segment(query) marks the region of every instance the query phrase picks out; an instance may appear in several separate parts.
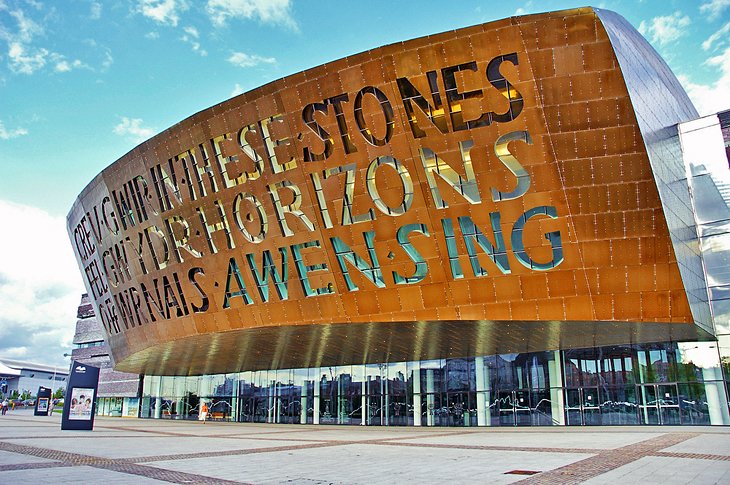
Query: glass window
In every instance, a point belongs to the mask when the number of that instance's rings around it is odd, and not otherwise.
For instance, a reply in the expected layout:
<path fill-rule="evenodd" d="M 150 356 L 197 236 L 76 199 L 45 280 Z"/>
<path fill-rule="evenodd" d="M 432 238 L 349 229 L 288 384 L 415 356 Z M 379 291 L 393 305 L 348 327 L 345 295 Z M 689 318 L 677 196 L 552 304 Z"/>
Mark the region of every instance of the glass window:
<path fill-rule="evenodd" d="M 450 392 L 475 390 L 474 359 L 446 359 L 446 391 Z"/>
<path fill-rule="evenodd" d="M 175 395 L 174 390 L 175 377 L 167 376 L 161 376 L 161 395 L 168 397 Z"/>
<path fill-rule="evenodd" d="M 637 369 L 639 376 L 639 381 L 643 383 L 676 382 L 676 363 L 674 350 L 663 344 L 652 344 L 644 346 L 638 346 L 636 354 L 637 358 Z"/>
<path fill-rule="evenodd" d="M 439 393 L 443 391 L 444 387 L 444 376 L 445 360 L 429 360 L 421 362 L 420 376 L 421 380 L 421 393 Z"/>

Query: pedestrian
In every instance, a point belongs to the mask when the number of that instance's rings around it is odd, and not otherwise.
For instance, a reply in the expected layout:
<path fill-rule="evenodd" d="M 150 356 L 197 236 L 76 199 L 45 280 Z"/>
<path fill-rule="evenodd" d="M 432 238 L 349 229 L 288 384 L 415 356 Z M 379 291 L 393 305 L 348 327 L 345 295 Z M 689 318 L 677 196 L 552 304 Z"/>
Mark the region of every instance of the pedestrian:
<path fill-rule="evenodd" d="M 206 421 L 207 416 L 208 412 L 208 408 L 207 404 L 203 401 L 201 403 L 199 415 L 199 420 L 205 423 Z"/>
<path fill-rule="evenodd" d="M 6 415 L 6 414 L 8 410 L 8 406 L 9 404 L 7 398 L 4 398 L 4 399 L 1 404 L 2 408 L 2 415 Z"/>
<path fill-rule="evenodd" d="M 51 398 L 49 406 L 48 415 L 50 416 L 52 415 L 55 404 L 55 400 Z"/>

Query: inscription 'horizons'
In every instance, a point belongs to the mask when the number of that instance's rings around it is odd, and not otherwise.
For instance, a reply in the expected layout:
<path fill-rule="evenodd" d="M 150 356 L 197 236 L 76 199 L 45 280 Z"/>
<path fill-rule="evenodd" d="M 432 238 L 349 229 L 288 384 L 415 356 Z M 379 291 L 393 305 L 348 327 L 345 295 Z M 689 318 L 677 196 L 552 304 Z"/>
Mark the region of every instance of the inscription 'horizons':
<path fill-rule="evenodd" d="M 299 165 L 327 161 L 345 162 L 337 166 L 310 172 L 308 191 L 315 194 L 320 225 L 327 229 L 372 222 L 379 216 L 397 217 L 406 214 L 414 205 L 414 177 L 403 163 L 391 155 L 381 155 L 368 162 L 364 181 L 358 178 L 358 144 L 366 143 L 376 148 L 388 145 L 397 129 L 393 107 L 387 95 L 377 87 L 365 86 L 352 96 L 345 92 L 305 106 L 300 117 L 314 139 L 312 145 L 303 144 L 301 132 L 296 137 L 279 135 L 286 123 L 285 115 L 277 114 L 243 126 L 237 132 L 221 134 L 176 155 L 121 184 L 83 216 L 73 231 L 77 254 L 86 264 L 84 272 L 93 297 L 98 302 L 104 328 L 111 334 L 146 323 L 208 311 L 209 296 L 198 281 L 206 275 L 205 267 L 195 266 L 184 274 L 173 272 L 152 279 L 151 283 L 128 284 L 141 276 L 173 268 L 187 259 L 201 259 L 222 249 L 241 249 L 265 242 L 270 233 L 269 218 L 276 219 L 280 238 L 292 237 L 297 229 L 313 233 L 318 222 L 302 210 L 302 188 L 286 178 L 267 185 L 270 207 L 246 188 L 266 175 L 285 174 Z M 523 97 L 499 71 L 503 63 L 519 64 L 517 53 L 492 58 L 481 74 L 475 61 L 428 72 L 420 79 L 397 78 L 397 87 L 413 138 L 427 138 L 514 121 L 523 110 Z M 317 239 L 229 258 L 222 309 L 228 309 L 236 297 L 248 306 L 256 303 L 242 276 L 238 258 L 247 262 L 260 304 L 270 302 L 269 276 L 280 301 L 289 299 L 290 256 L 305 297 L 334 294 L 334 285 L 312 288 L 308 274 L 330 270 L 325 262 L 304 265 L 302 250 L 327 246 L 335 254 L 347 291 L 359 291 L 348 272 L 348 265 L 358 271 L 377 288 L 420 283 L 429 271 L 428 264 L 410 241 L 410 235 L 432 237 L 427 223 L 401 225 L 388 239 L 395 238 L 416 269 L 409 276 L 393 271 L 392 278 L 385 278 L 375 250 L 376 231 L 362 231 L 368 258 L 358 255 L 345 241 L 335 235 L 326 242 Z M 432 208 L 445 209 L 449 206 L 442 196 L 438 180 L 455 190 L 470 204 L 482 204 L 482 195 L 476 179 L 470 153 L 475 143 L 468 139 L 459 142 L 461 164 L 449 163 L 428 146 L 419 147 L 420 171 L 428 182 Z M 477 258 L 481 249 L 503 275 L 511 272 L 499 210 L 493 212 L 488 230 L 476 226 L 468 214 L 457 218 L 474 278 L 489 275 Z M 526 268 L 541 271 L 557 267 L 563 260 L 560 231 L 545 233 L 553 251 L 551 260 L 536 263 L 524 249 L 521 234 L 527 221 L 538 216 L 559 217 L 554 206 L 530 207 L 506 229 L 514 258 Z M 493 203 L 520 198 L 530 189 L 530 175 L 509 149 L 510 142 L 533 143 L 528 131 L 513 131 L 499 137 L 493 147 L 494 155 L 513 176 L 511 191 L 495 186 L 488 188 Z M 463 101 L 486 96 L 483 89 L 459 90 L 457 75 L 472 76 L 472 83 L 478 75 L 506 100 L 504 112 L 486 111 L 474 119 L 464 119 Z M 463 278 L 452 218 L 442 218 L 441 223 L 452 279 Z M 323 185 L 336 176 L 343 179 L 341 217 L 333 222 L 332 207 L 324 197 Z M 387 202 L 380 196 L 378 173 L 390 169 L 400 182 L 401 197 Z M 187 204 L 213 199 L 213 215 L 201 205 L 194 207 L 198 216 L 190 219 L 174 212 Z M 371 207 L 359 214 L 353 208 L 357 188 L 369 196 Z M 335 115 L 338 136 L 330 135 L 325 124 L 316 118 Z M 344 112 L 349 104 L 359 139 L 353 141 Z M 208 244 L 195 247 L 190 240 L 191 229 L 203 234 Z M 229 207 L 214 197 L 221 192 L 237 191 Z M 293 145 L 301 157 L 289 157 L 281 148 Z M 428 86 L 430 101 L 416 86 L 420 81 Z M 162 224 L 149 223 L 152 216 L 161 218 Z M 292 202 L 282 203 L 288 194 Z M 446 88 L 442 96 L 439 83 Z"/>

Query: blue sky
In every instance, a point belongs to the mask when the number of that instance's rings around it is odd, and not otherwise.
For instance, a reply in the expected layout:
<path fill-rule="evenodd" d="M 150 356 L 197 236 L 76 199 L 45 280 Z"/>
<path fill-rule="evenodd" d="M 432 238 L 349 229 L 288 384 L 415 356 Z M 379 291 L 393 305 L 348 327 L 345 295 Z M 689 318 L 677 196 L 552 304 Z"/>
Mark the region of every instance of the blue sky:
<path fill-rule="evenodd" d="M 64 363 L 62 353 L 70 351 L 76 308 L 83 289 L 64 230 L 64 218 L 76 196 L 97 173 L 142 141 L 198 111 L 273 80 L 339 58 L 393 42 L 512 16 L 582 6 L 570 1 L 495 2 L 491 1 L 376 1 L 364 2 L 264 0 L 66 0 L 62 1 L 0 0 L 0 228 L 0 355 L 52 363 Z M 621 13 L 648 38 L 678 76 L 702 114 L 730 108 L 730 0 L 605 0 L 593 5 Z"/>

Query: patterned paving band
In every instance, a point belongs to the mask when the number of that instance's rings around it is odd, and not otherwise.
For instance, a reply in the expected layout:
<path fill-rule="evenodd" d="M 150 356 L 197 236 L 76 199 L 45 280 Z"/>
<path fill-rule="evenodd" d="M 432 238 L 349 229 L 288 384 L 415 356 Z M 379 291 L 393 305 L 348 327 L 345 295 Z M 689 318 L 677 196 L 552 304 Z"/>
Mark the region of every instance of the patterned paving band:
<path fill-rule="evenodd" d="M 457 436 L 471 436 L 490 433 L 486 431 L 462 430 L 436 433 L 420 432 L 403 436 L 356 439 L 349 440 L 317 438 L 319 429 L 287 430 L 257 434 L 242 428 L 233 435 L 233 426 L 222 426 L 223 433 L 172 432 L 162 429 L 151 430 L 130 426 L 114 426 L 97 426 L 98 431 L 111 430 L 130 433 L 142 440 L 145 436 L 205 438 L 221 437 L 257 441 L 297 441 L 298 444 L 248 449 L 239 449 L 219 451 L 200 451 L 192 453 L 163 454 L 129 458 L 107 458 L 0 441 L 0 450 L 50 460 L 50 462 L 0 465 L 0 472 L 49 468 L 87 466 L 175 483 L 240 483 L 199 474 L 174 471 L 147 465 L 144 463 L 236 456 L 306 450 L 315 448 L 342 447 L 353 445 L 367 445 L 426 448 L 570 454 L 589 454 L 593 456 L 552 470 L 525 470 L 538 473 L 516 483 L 528 484 L 579 483 L 645 457 L 654 456 L 723 461 L 730 461 L 730 456 L 661 451 L 702 434 L 691 432 L 672 432 L 614 449 L 574 448 L 423 443 L 403 442 L 409 440 Z M 312 435 L 312 440 L 308 440 L 269 436 L 284 433 L 298 433 L 303 431 Z M 60 435 L 38 435 L 33 437 L 49 440 L 66 438 Z M 94 438 L 94 435 L 81 435 L 74 438 Z M 519 439 L 520 432 L 513 432 L 514 439 Z M 95 436 L 104 439 L 116 436 Z"/>
<path fill-rule="evenodd" d="M 569 465 L 523 480 L 517 483 L 533 485 L 551 485 L 558 483 L 566 485 L 577 484 L 647 456 L 653 456 L 660 450 L 683 442 L 700 434 L 698 433 L 670 433 L 665 435 L 616 449 L 604 451 L 593 457 L 573 463 Z"/>

